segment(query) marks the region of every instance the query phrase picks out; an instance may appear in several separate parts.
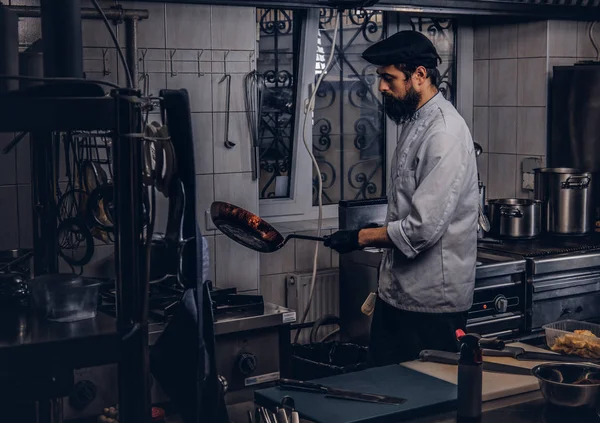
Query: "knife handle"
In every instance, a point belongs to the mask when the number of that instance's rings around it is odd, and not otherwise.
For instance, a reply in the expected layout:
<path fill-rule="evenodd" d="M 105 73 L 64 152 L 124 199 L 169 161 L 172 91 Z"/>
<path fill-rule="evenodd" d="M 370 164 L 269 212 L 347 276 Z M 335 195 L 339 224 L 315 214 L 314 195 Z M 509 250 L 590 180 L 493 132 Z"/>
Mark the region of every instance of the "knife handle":
<path fill-rule="evenodd" d="M 505 347 L 505 343 L 502 341 L 494 338 L 490 339 L 484 338 L 480 338 L 479 343 L 480 347 L 492 350 L 503 350 Z"/>
<path fill-rule="evenodd" d="M 483 349 L 482 352 L 483 356 L 494 357 L 510 357 L 515 358 L 518 356 L 517 355 L 514 351 L 510 350 L 499 350 Z"/>
<path fill-rule="evenodd" d="M 279 386 L 282 388 L 293 389 L 314 392 L 318 392 L 327 393 L 327 389 L 322 385 L 314 383 L 309 382 L 290 379 L 279 379 Z"/>
<path fill-rule="evenodd" d="M 419 357 L 421 361 L 426 362 L 432 362 L 444 364 L 457 365 L 459 361 L 459 354 L 450 352 L 434 350 L 424 350 L 420 352 Z"/>

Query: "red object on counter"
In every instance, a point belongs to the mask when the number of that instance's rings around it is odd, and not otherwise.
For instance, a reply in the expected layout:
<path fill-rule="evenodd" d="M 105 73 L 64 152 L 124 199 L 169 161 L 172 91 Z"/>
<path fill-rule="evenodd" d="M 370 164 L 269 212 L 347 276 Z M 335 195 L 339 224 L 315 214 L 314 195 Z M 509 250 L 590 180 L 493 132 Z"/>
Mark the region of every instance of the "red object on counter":
<path fill-rule="evenodd" d="M 152 422 L 155 423 L 163 423 L 165 420 L 165 412 L 162 408 L 156 407 L 152 407 L 151 414 L 152 412 Z"/>
<path fill-rule="evenodd" d="M 461 329 L 457 329 L 455 332 L 455 333 L 457 340 L 459 340 L 466 335 L 465 332 Z"/>

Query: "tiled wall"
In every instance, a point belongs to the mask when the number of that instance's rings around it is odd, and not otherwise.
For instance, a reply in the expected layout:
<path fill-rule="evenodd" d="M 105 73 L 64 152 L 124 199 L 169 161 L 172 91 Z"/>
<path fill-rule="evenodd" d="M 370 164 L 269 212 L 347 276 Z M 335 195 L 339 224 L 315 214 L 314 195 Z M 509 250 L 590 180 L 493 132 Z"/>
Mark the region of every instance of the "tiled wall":
<path fill-rule="evenodd" d="M 530 197 L 533 192 L 522 189 L 522 175 L 521 166 L 524 159 L 534 157 L 545 163 L 547 135 L 547 109 L 548 87 L 552 74 L 552 67 L 556 65 L 570 65 L 578 60 L 591 58 L 596 55 L 587 35 L 588 23 L 564 21 L 538 21 L 534 22 L 487 25 L 476 25 L 474 33 L 474 139 L 482 145 L 484 152 L 479 159 L 480 175 L 487 187 L 487 198 Z"/>
<path fill-rule="evenodd" d="M 256 65 L 248 59 L 256 47 L 255 8 L 145 2 L 124 2 L 123 7 L 149 10 L 150 18 L 138 23 L 138 56 L 145 59 L 144 63 L 149 74 L 149 94 L 156 95 L 161 88 L 186 88 L 190 93 L 192 117 L 196 151 L 198 222 L 209 243 L 211 255 L 211 278 L 217 287 L 236 287 L 241 291 L 259 290 L 260 275 L 270 275 L 262 280 L 270 286 L 269 291 L 280 288 L 268 283 L 287 272 L 311 269 L 314 242 L 304 241 L 291 241 L 279 252 L 272 255 L 262 255 L 240 246 L 214 230 L 204 212 L 214 200 L 228 201 L 258 214 L 258 185 L 251 177 L 250 141 L 244 109 L 242 83 L 244 75 Z M 31 190 L 28 140 L 24 141 L 9 155 L 0 155 L 0 249 L 32 246 L 31 219 Z M 84 66 L 88 78 L 124 83 L 123 73 L 112 41 L 102 22 L 98 20 L 85 20 L 83 24 Z M 224 53 L 229 50 L 227 68 L 232 75 L 230 129 L 229 136 L 237 145 L 232 149 L 225 149 L 225 85 L 219 82 L 222 76 Z M 111 273 L 113 246 L 97 242 L 93 262 L 85 267 L 85 274 L 94 275 Z M 29 44 L 41 37 L 40 19 L 28 18 L 20 20 L 20 43 Z M 316 229 L 316 222 L 300 222 L 280 228 L 287 233 Z M 332 258 L 331 250 L 321 247 L 319 267 L 337 266 L 337 258 Z M 166 199 L 159 202 L 156 231 L 164 231 L 166 220 Z M 0 149 L 12 140 L 12 134 L 0 134 Z M 36 5 L 38 0 L 12 0 L 12 5 Z M 197 65 L 194 61 L 202 49 L 201 64 L 202 77 L 197 74 Z M 124 27 L 119 25 L 115 30 L 124 46 Z M 169 58 L 175 57 L 175 75 L 171 75 Z M 326 234 L 338 222 L 326 222 Z M 102 1 L 103 7 L 110 7 L 114 2 Z M 91 3 L 84 1 L 84 6 L 90 7 Z"/>

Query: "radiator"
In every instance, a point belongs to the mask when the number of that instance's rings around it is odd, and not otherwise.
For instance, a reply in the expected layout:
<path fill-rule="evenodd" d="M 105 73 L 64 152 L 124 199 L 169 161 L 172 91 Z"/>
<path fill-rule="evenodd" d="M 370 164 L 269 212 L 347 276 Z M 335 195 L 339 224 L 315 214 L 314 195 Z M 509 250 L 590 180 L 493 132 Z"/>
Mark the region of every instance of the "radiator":
<path fill-rule="evenodd" d="M 306 319 L 305 323 L 314 323 L 316 320 L 325 315 L 333 315 L 339 317 L 339 269 L 317 270 L 313 299 L 311 303 L 311 307 Z M 287 275 L 286 280 L 286 306 L 291 309 L 297 311 L 297 323 L 300 322 L 309 299 L 312 272 L 304 273 L 292 273 Z M 318 331 L 317 341 L 325 335 L 336 329 L 338 325 L 328 325 L 323 327 Z M 310 339 L 310 332 L 311 328 L 302 329 L 298 342 L 301 343 L 308 343 Z M 295 330 L 292 334 L 292 340 L 296 335 Z"/>

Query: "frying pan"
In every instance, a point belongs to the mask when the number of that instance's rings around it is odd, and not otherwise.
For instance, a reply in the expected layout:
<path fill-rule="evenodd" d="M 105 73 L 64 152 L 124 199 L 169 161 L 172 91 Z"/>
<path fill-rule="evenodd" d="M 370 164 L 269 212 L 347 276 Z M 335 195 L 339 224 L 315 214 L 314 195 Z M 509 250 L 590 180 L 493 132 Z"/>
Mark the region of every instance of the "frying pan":
<path fill-rule="evenodd" d="M 323 241 L 327 238 L 311 236 L 291 234 L 284 238 L 279 232 L 268 223 L 259 217 L 248 211 L 240 207 L 225 202 L 217 201 L 212 203 L 210 211 L 212 220 L 216 227 L 227 236 L 238 243 L 256 251 L 266 253 L 271 253 L 281 249 L 291 238 L 319 241 Z"/>

